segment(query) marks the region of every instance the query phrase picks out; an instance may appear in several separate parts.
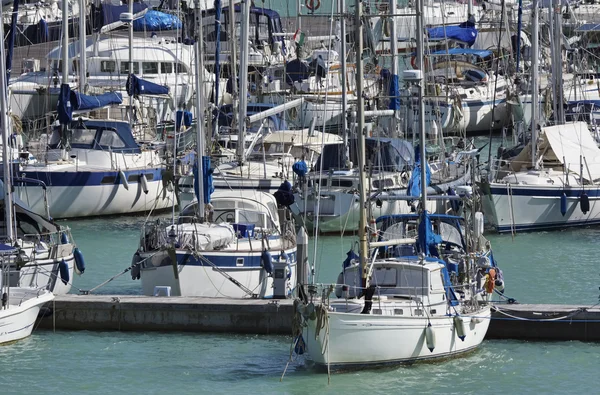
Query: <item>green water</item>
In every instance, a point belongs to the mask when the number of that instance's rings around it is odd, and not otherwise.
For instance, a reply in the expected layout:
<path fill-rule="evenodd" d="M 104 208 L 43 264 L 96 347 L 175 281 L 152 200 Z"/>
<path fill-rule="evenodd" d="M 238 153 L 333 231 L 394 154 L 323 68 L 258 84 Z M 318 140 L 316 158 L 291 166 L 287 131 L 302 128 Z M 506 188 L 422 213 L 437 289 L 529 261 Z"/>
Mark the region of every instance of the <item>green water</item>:
<path fill-rule="evenodd" d="M 290 339 L 285 336 L 168 333 L 80 332 L 55 332 L 38 330 L 27 340 L 0 347 L 0 394 L 227 394 L 232 393 L 255 394 L 328 394 L 453 393 L 478 394 L 482 392 L 529 393 L 597 393 L 600 385 L 600 343 L 558 342 L 485 341 L 478 350 L 462 358 L 443 362 L 369 371 L 335 374 L 328 386 L 326 374 L 316 372 L 302 358 L 292 362 L 283 381 L 279 381 L 289 356 Z M 506 294 L 523 303 L 562 303 L 589 306 L 598 302 L 600 281 L 599 239 L 600 227 L 520 234 L 513 239 L 510 235 L 488 235 L 506 281 Z M 74 238 L 84 254 L 87 266 L 85 274 L 74 279 L 74 287 L 89 290 L 121 272 L 130 265 L 144 218 L 139 216 L 68 221 L 62 222 L 71 227 Z M 322 236 L 310 245 L 310 260 L 315 263 L 318 282 L 335 282 L 346 253 L 356 238 L 349 236 Z M 134 281 L 127 273 L 95 291 L 102 294 L 140 294 L 140 281 Z"/>

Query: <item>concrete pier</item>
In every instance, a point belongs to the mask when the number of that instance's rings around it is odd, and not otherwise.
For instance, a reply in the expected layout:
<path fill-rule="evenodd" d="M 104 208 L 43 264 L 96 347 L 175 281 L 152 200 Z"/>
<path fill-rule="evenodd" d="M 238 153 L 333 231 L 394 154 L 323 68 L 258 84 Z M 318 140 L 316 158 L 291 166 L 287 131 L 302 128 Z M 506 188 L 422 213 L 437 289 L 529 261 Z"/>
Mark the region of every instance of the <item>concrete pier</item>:
<path fill-rule="evenodd" d="M 512 304 L 512 305 L 499 305 L 492 314 L 492 322 L 485 338 L 531 340 L 543 341 L 550 340 L 559 340 L 600 341 L 600 307 L 591 308 L 582 306 L 570 305 Z"/>
<path fill-rule="evenodd" d="M 47 315 L 41 320 L 40 327 L 45 329 L 72 330 L 165 331 L 271 334 L 291 334 L 293 311 L 293 300 L 230 299 L 222 298 L 127 296 L 121 295 L 66 295 L 56 297 L 55 301 L 47 306 Z M 492 339 L 600 341 L 600 308 L 589 308 L 573 305 L 510 304 L 501 305 L 494 309 L 486 338 Z"/>
<path fill-rule="evenodd" d="M 178 297 L 117 296 L 105 295 L 66 295 L 56 297 L 55 301 L 49 304 L 46 316 L 41 320 L 40 327 L 48 329 L 75 330 L 161 331 L 180 331 L 269 334 L 291 334 L 291 324 L 293 309 L 293 300 L 222 299 L 193 297 L 184 298 Z"/>

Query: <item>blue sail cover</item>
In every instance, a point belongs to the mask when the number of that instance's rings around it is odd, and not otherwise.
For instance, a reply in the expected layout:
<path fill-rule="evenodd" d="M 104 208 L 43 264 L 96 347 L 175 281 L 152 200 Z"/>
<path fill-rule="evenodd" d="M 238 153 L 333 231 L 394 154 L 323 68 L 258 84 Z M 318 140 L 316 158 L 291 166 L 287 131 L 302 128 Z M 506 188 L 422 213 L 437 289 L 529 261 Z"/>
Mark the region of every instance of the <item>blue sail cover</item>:
<path fill-rule="evenodd" d="M 156 84 L 138 77 L 134 74 L 130 74 L 127 81 L 126 86 L 127 91 L 129 96 L 146 95 L 167 95 L 169 92 L 169 88 L 161 85 Z"/>
<path fill-rule="evenodd" d="M 415 165 L 412 171 L 411 176 L 407 188 L 407 194 L 410 196 L 421 196 L 421 171 L 422 171 L 418 144 L 415 148 Z M 431 181 L 431 171 L 427 162 L 426 164 L 426 186 L 429 186 Z"/>
<path fill-rule="evenodd" d="M 174 30 L 182 28 L 182 21 L 176 16 L 153 10 L 149 10 L 142 18 L 133 21 L 133 27 L 134 31 L 153 31 Z"/>
<path fill-rule="evenodd" d="M 390 78 L 389 93 L 390 97 L 389 110 L 400 110 L 399 81 L 398 75 L 391 75 Z"/>
<path fill-rule="evenodd" d="M 203 175 L 204 203 L 206 204 L 210 203 L 211 199 L 211 195 L 214 191 L 213 178 L 213 169 L 211 169 L 211 164 L 210 157 L 206 156 L 202 156 L 203 164 Z M 197 199 L 199 202 L 199 194 L 200 196 L 198 177 L 199 177 L 198 170 L 197 161 L 195 161 L 193 166 L 194 184 L 194 192 Z"/>
<path fill-rule="evenodd" d="M 439 27 L 428 28 L 428 35 L 430 40 L 436 40 L 451 39 L 463 42 L 470 46 L 474 44 L 476 40 L 478 32 L 475 28 L 471 27 L 451 26 L 445 26 Z"/>
<path fill-rule="evenodd" d="M 107 25 L 114 22 L 120 21 L 120 14 L 128 12 L 128 4 L 120 5 L 102 4 L 102 26 Z M 139 13 L 149 6 L 141 2 L 133 2 L 133 14 Z M 135 21 L 134 24 L 135 27 Z"/>
<path fill-rule="evenodd" d="M 72 119 L 72 113 L 73 111 L 70 99 L 70 94 L 71 92 L 69 84 L 61 84 L 59 97 L 58 98 L 57 106 L 58 118 L 61 125 L 67 125 Z"/>
<path fill-rule="evenodd" d="M 92 110 L 106 106 L 116 104 L 122 104 L 122 97 L 120 93 L 116 92 L 111 92 L 100 95 L 87 95 L 74 91 L 70 91 L 70 100 L 72 111 L 81 111 Z"/>
<path fill-rule="evenodd" d="M 463 48 L 452 48 L 448 50 L 442 50 L 433 52 L 429 55 L 473 55 L 481 58 L 485 58 L 492 55 L 492 51 L 488 50 L 477 49 Z"/>

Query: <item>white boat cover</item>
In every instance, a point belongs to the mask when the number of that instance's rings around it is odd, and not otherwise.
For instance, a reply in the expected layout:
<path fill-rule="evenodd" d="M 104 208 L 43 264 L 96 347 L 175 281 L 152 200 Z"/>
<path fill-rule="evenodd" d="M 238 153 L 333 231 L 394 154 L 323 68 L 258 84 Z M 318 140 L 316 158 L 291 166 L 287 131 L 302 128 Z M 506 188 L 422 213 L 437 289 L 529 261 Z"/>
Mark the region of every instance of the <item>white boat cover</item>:
<path fill-rule="evenodd" d="M 574 122 L 565 124 L 546 127 L 542 128 L 542 138 L 547 141 L 557 161 L 564 165 L 568 168 L 570 173 L 580 174 L 581 170 L 581 165 L 583 162 L 583 178 L 589 181 L 600 179 L 600 151 L 585 122 Z M 547 152 L 544 156 L 547 157 L 551 152 Z"/>
<path fill-rule="evenodd" d="M 188 223 L 186 224 L 181 224 L 177 226 L 177 231 L 180 236 L 179 240 L 182 248 L 191 247 L 201 251 L 206 251 L 225 248 L 236 240 L 236 233 L 233 227 L 227 223 L 214 224 L 204 223 Z M 170 226 L 166 230 L 168 235 Z"/>

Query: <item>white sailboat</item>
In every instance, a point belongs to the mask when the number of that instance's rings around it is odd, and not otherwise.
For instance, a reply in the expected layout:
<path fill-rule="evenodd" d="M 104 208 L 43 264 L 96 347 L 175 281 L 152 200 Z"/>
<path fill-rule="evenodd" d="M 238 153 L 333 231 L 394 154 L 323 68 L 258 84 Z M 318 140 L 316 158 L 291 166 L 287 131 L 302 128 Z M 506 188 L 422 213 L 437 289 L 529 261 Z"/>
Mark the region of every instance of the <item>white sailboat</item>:
<path fill-rule="evenodd" d="M 484 209 L 498 232 L 513 232 L 590 225 L 600 223 L 600 205 L 596 205 L 600 192 L 600 171 L 600 151 L 586 123 L 582 122 L 565 123 L 563 103 L 562 62 L 552 62 L 557 66 L 553 71 L 553 82 L 556 95 L 555 115 L 556 125 L 538 128 L 540 117 L 538 94 L 538 14 L 537 1 L 534 0 L 532 10 L 533 21 L 532 26 L 532 113 L 531 122 L 532 140 L 509 164 L 493 168 L 487 182 L 481 183 Z M 561 40 L 555 40 L 554 56 L 561 60 Z M 556 15 L 554 29 L 560 33 L 560 15 Z"/>
<path fill-rule="evenodd" d="M 297 317 L 303 329 L 296 336 L 297 344 L 305 343 L 310 357 L 319 367 L 336 368 L 347 368 L 408 362 L 454 356 L 473 349 L 482 342 L 489 326 L 490 305 L 480 298 L 475 279 L 477 272 L 482 276 L 486 270 L 488 293 L 497 276 L 489 258 L 485 258 L 490 246 L 481 236 L 483 220 L 479 213 L 478 227 L 461 229 L 450 224 L 457 218 L 429 215 L 426 210 L 427 193 L 425 171 L 421 177 L 421 214 L 410 217 L 399 216 L 377 232 L 379 240 L 370 242 L 367 235 L 366 210 L 361 210 L 359 229 L 359 242 L 360 256 L 353 260 L 350 256 L 336 287 L 327 287 L 321 295 L 318 291 L 318 286 L 312 285 L 297 307 Z M 361 207 L 365 207 L 367 197 L 365 173 L 361 171 Z M 420 111 L 421 155 L 425 158 L 424 137 L 424 112 Z M 417 7 L 417 31 L 422 33 L 422 2 Z M 364 136 L 360 133 L 359 143 L 363 149 L 359 159 L 359 168 L 364 166 Z M 359 100 L 358 128 L 362 131 L 364 120 Z M 358 66 L 357 86 L 360 97 L 362 66 Z M 418 34 L 419 55 L 422 60 L 423 36 Z M 412 73 L 413 81 L 422 84 L 422 73 Z M 359 57 L 361 52 L 362 33 L 359 29 L 357 36 Z M 329 299 L 329 295 L 335 288 L 338 299 Z M 357 19 L 361 13 L 361 1 L 357 1 Z M 462 259 L 462 264 L 452 264 L 454 258 Z M 474 255 L 483 258 L 477 263 L 473 260 Z M 423 96 L 423 84 L 419 90 Z M 446 246 L 438 250 L 440 244 Z"/>
<path fill-rule="evenodd" d="M 15 241 L 13 230 L 13 216 L 12 193 L 11 188 L 2 188 L 4 200 L 4 225 L 7 233 L 0 243 L 0 294 L 1 298 L 0 311 L 0 344 L 18 340 L 26 337 L 31 334 L 41 306 L 50 301 L 55 297 L 45 286 L 40 288 L 10 287 L 11 262 L 18 257 L 19 249 L 12 246 Z M 4 62 L 0 62 L 0 112 L 0 122 L 2 126 L 3 158 L 3 168 L 4 178 L 9 186 L 11 178 L 9 163 L 8 136 L 9 131 L 8 122 L 8 111 L 6 79 L 6 73 Z M 0 40 L 0 54 L 4 55 L 4 40 Z M 0 36 L 4 38 L 2 25 L 0 27 Z"/>

